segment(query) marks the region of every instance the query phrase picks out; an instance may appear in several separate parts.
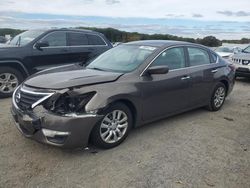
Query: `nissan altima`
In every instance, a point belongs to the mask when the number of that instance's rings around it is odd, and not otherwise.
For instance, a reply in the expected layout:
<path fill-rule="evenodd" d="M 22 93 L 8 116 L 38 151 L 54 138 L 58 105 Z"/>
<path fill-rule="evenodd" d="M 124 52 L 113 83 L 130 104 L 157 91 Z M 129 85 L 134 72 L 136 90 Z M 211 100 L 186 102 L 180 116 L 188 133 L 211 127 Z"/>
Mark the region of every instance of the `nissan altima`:
<path fill-rule="evenodd" d="M 155 41 L 139 41 L 122 44 L 104 53 L 84 66 L 80 64 L 69 65 L 46 70 L 33 75 L 17 88 L 13 94 L 11 111 L 17 128 L 24 136 L 46 144 L 67 148 L 86 147 L 90 141 L 95 145 L 102 148 L 112 148 L 123 142 L 132 128 L 196 108 L 205 107 L 211 111 L 217 111 L 222 107 L 226 97 L 232 90 L 234 85 L 235 67 L 204 46 L 190 43 L 174 41 Z"/>

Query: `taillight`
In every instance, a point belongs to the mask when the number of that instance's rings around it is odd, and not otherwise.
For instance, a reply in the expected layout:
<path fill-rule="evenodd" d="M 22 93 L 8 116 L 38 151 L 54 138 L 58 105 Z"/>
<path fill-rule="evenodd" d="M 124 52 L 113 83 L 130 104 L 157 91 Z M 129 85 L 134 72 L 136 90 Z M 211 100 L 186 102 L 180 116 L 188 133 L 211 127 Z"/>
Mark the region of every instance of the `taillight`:
<path fill-rule="evenodd" d="M 229 64 L 228 66 L 232 71 L 236 71 L 236 66 L 232 64 Z"/>

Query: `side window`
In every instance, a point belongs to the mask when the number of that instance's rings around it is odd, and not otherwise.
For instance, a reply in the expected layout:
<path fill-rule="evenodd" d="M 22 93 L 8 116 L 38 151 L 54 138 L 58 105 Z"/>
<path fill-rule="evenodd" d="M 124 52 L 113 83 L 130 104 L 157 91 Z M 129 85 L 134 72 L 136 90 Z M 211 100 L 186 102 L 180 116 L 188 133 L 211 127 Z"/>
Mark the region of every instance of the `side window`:
<path fill-rule="evenodd" d="M 102 38 L 100 36 L 96 35 L 87 35 L 89 43 L 89 45 L 106 45 Z"/>
<path fill-rule="evenodd" d="M 211 63 L 216 63 L 217 62 L 217 58 L 218 58 L 216 54 L 212 52 L 211 53 Z"/>
<path fill-rule="evenodd" d="M 88 45 L 88 40 L 86 35 L 82 33 L 79 33 L 76 32 L 72 33 L 68 33 L 68 40 L 69 46 L 75 46 Z"/>
<path fill-rule="evenodd" d="M 167 65 L 169 68 L 169 70 L 179 69 L 180 68 L 184 68 L 185 66 L 185 60 L 184 49 L 182 48 L 172 48 L 170 49 L 169 49 L 164 52 L 159 56 L 157 58 L 152 64 L 151 66 Z"/>
<path fill-rule="evenodd" d="M 199 48 L 189 47 L 188 48 L 189 58 L 190 66 L 196 66 L 201 65 L 210 64 L 210 61 L 208 52 Z"/>
<path fill-rule="evenodd" d="M 48 34 L 43 40 L 42 38 L 41 42 L 46 42 L 48 43 L 50 47 L 62 46 L 66 46 L 66 33 L 64 32 L 54 32 L 50 34 Z"/>

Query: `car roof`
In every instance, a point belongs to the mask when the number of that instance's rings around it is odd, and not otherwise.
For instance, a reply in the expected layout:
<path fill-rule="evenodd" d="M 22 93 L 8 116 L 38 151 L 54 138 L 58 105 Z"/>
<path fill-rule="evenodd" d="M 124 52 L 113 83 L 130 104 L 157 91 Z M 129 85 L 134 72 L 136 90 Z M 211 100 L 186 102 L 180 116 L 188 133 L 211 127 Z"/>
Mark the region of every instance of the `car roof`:
<path fill-rule="evenodd" d="M 48 33 L 48 32 L 59 31 L 69 31 L 78 32 L 82 32 L 96 34 L 102 34 L 100 33 L 95 31 L 84 29 L 75 29 L 61 28 L 56 28 L 54 29 L 31 29 L 31 31 L 40 31 Z"/>
<path fill-rule="evenodd" d="M 50 29 L 46 31 L 51 31 L 49 32 L 54 31 L 70 31 L 73 32 L 71 31 L 76 32 L 83 32 L 96 34 L 100 34 L 100 33 L 95 31 L 84 29 L 74 29 L 66 28 L 63 28 L 59 29 Z"/>
<path fill-rule="evenodd" d="M 151 46 L 158 47 L 165 47 L 175 45 L 189 45 L 187 44 L 199 46 L 205 47 L 204 46 L 192 43 L 180 41 L 168 40 L 142 40 L 140 41 L 135 41 L 126 43 L 126 44 L 139 45 Z"/>

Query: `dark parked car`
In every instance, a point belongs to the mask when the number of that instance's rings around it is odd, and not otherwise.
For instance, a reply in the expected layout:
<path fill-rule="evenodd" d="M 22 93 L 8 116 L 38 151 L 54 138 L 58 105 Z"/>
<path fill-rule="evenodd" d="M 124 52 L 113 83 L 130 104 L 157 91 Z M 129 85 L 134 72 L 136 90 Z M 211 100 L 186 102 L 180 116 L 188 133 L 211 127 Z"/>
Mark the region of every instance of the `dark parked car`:
<path fill-rule="evenodd" d="M 11 95 L 15 89 L 26 77 L 44 69 L 56 66 L 81 62 L 83 64 L 90 59 L 94 58 L 112 47 L 112 45 L 103 34 L 87 30 L 59 29 L 54 29 L 52 30 L 32 30 L 21 33 L 12 39 L 8 44 L 0 46 L 0 97 L 6 97 Z"/>
<path fill-rule="evenodd" d="M 41 142 L 66 148 L 82 147 L 87 146 L 89 140 L 101 148 L 111 148 L 121 143 L 127 136 L 131 128 L 192 109 L 205 106 L 212 111 L 216 111 L 221 108 L 227 95 L 232 91 L 234 85 L 235 67 L 224 60 L 206 47 L 190 43 L 170 41 L 139 41 L 120 45 L 104 53 L 83 68 L 76 65 L 61 67 L 41 72 L 29 78 L 13 93 L 13 102 L 12 113 L 18 129 L 26 136 Z"/>

